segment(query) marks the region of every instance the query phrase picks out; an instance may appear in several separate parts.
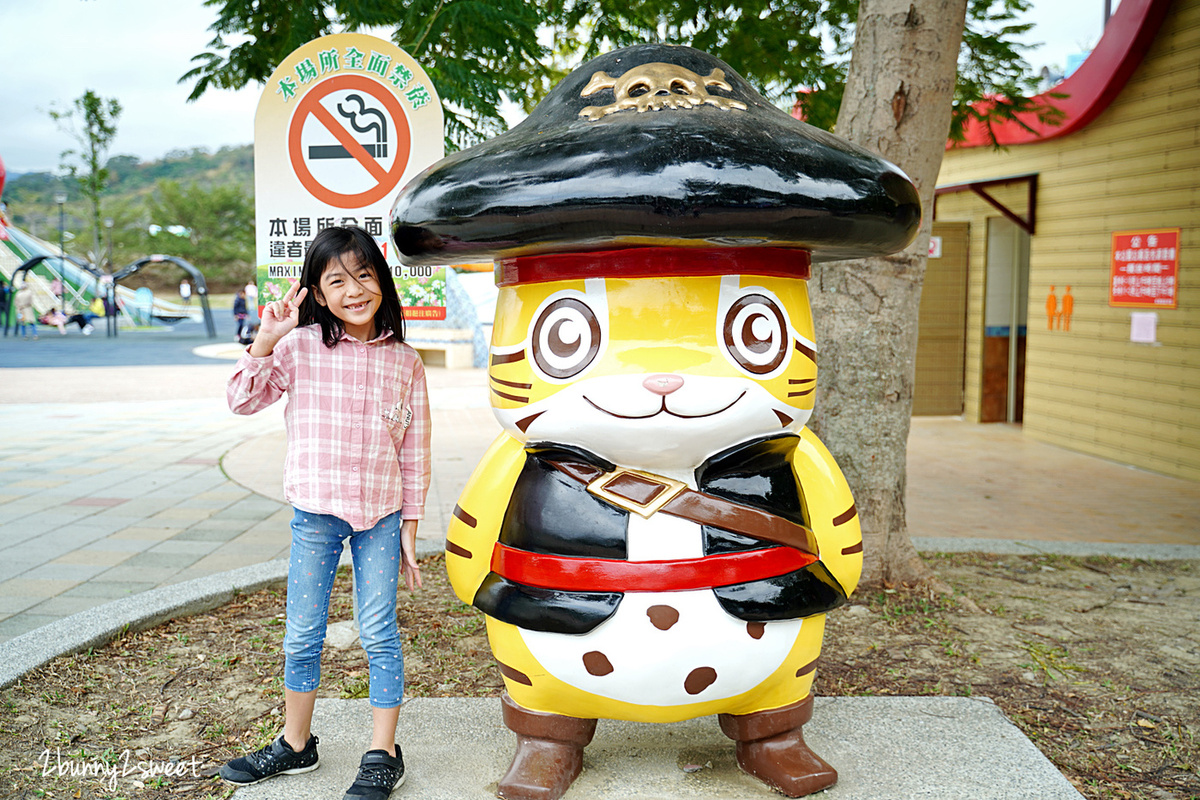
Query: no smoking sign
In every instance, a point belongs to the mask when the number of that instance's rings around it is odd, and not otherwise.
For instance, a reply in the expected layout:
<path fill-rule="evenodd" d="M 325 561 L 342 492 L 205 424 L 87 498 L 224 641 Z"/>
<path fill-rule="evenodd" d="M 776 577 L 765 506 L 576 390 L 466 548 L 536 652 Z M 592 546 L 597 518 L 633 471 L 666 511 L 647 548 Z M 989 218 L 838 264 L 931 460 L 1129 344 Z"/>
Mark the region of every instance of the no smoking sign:
<path fill-rule="evenodd" d="M 288 131 L 288 159 L 300 183 L 317 200 L 339 208 L 359 208 L 385 198 L 397 188 L 409 162 L 411 138 L 407 116 L 395 96 L 384 84 L 363 75 L 337 75 L 309 89 L 296 107 Z"/>
<path fill-rule="evenodd" d="M 444 156 L 443 110 L 435 88 L 421 65 L 395 44 L 366 34 L 344 33 L 325 36 L 302 45 L 284 59 L 265 84 L 255 117 L 255 264 L 260 303 L 282 296 L 298 276 L 314 237 L 330 226 L 357 225 L 377 240 L 385 255 L 409 319 L 441 319 L 445 317 L 444 273 L 416 274 L 400 264 L 388 241 L 387 218 L 394 197 L 403 183 Z"/>

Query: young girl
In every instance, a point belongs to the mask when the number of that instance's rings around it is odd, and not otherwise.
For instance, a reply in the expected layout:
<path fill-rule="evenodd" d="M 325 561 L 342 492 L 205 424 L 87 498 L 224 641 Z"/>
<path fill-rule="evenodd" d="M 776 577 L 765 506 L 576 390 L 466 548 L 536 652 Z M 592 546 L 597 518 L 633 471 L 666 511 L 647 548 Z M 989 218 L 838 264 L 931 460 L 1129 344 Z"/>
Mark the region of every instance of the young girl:
<path fill-rule="evenodd" d="M 295 508 L 288 580 L 285 652 L 285 723 L 282 735 L 265 748 L 224 764 L 220 775 L 234 784 L 249 784 L 283 773 L 302 773 L 318 767 L 317 737 L 310 733 L 331 589 L 344 539 L 348 541 L 353 559 L 360 635 L 369 662 L 369 698 L 373 713 L 373 738 L 346 799 L 383 800 L 404 780 L 402 753 L 394 738 L 404 686 L 401 646 L 395 609 L 399 575 L 410 590 L 423 584 L 415 555 L 415 537 L 430 480 L 430 423 L 424 366 L 414 349 L 405 343 L 402 309 L 383 254 L 370 235 L 358 227 L 334 227 L 317 233 L 306 256 L 300 280 L 281 300 L 266 304 L 257 338 L 241 358 L 226 391 L 233 412 L 251 415 L 288 393 L 285 415 L 288 444 L 285 466 L 285 496 Z"/>

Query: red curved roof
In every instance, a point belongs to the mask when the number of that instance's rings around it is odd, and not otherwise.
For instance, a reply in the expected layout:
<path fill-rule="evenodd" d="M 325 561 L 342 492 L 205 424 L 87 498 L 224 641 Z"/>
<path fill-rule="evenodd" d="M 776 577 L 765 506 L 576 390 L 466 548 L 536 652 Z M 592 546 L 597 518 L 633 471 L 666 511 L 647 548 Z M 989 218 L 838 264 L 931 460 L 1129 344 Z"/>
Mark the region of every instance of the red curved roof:
<path fill-rule="evenodd" d="M 1149 49 L 1167 13 L 1171 0 L 1122 0 L 1117 10 L 1109 20 L 1102 37 L 1089 56 L 1072 75 L 1049 91 L 1066 97 L 1054 98 L 1045 93 L 1033 99 L 1060 109 L 1064 115 L 1060 125 L 1040 123 L 1033 114 L 1021 116 L 1032 132 L 1011 121 L 995 124 L 992 129 L 1000 145 L 1015 145 L 1047 140 L 1070 134 L 1088 125 L 1107 108 L 1120 92 Z M 972 119 L 965 128 L 963 142 L 946 144 L 948 148 L 988 146 L 992 144 L 985 126 Z"/>

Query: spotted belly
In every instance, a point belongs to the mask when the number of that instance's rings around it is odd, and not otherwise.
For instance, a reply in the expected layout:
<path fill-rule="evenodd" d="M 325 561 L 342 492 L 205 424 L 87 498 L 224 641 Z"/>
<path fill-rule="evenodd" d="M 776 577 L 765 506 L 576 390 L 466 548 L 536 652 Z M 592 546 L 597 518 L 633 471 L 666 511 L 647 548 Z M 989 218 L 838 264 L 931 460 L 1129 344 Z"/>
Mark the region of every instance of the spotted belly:
<path fill-rule="evenodd" d="M 795 644 L 803 623 L 799 620 L 767 623 L 745 622 L 724 612 L 711 590 L 704 590 L 662 593 L 626 593 L 615 615 L 586 635 L 577 636 L 521 630 L 521 636 L 530 653 L 549 674 L 571 687 L 611 700 L 638 705 L 676 706 L 735 697 L 760 685 L 780 667 Z"/>
<path fill-rule="evenodd" d="M 795 645 L 802 626 L 801 619 L 767 623 L 741 621 L 724 610 L 709 588 L 668 592 L 625 592 L 615 614 L 586 635 L 569 635 L 523 630 L 519 633 L 530 654 L 547 673 L 567 685 L 599 697 L 640 706 L 682 706 L 734 697 L 755 688 L 779 669 Z M 698 524 L 664 514 L 657 514 L 648 519 L 635 516 L 630 519 L 627 536 L 628 559 L 634 562 L 697 558 L 703 555 L 702 531 Z"/>

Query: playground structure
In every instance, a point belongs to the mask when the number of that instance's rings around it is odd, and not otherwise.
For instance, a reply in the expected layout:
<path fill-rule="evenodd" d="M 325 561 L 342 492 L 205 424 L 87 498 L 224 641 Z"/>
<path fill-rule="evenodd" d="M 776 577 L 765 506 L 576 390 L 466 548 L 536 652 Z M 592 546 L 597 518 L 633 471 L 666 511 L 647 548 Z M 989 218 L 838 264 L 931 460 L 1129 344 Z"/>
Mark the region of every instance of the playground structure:
<path fill-rule="evenodd" d="M 34 310 L 39 317 L 59 306 L 85 312 L 96 297 L 106 302 L 107 308 L 116 310 L 115 316 L 106 317 L 109 335 L 116 336 L 121 326 L 129 328 L 159 323 L 170 324 L 186 319 L 204 321 L 209 338 L 216 338 L 215 325 L 209 304 L 206 283 L 202 272 L 182 259 L 165 255 L 146 256 L 109 274 L 82 260 L 62 253 L 58 247 L 7 224 L 6 220 L 0 218 L 0 275 L 14 290 L 23 282 L 32 288 Z M 120 285 L 121 281 L 153 263 L 172 263 L 184 271 L 192 280 L 199 303 L 198 308 L 169 301 Z M 5 336 L 15 321 L 15 312 L 11 302 L 1 322 Z M 63 283 L 61 300 L 52 289 L 52 281 L 57 277 Z"/>
<path fill-rule="evenodd" d="M 144 257 L 110 274 L 87 262 L 68 255 L 60 249 L 9 224 L 3 204 L 0 202 L 0 276 L 14 292 L 21 284 L 29 286 L 33 294 L 33 308 L 38 318 L 54 309 L 86 312 L 97 297 L 104 303 L 109 336 L 116 336 L 123 321 L 127 327 L 152 324 L 156 320 L 166 323 L 190 319 L 204 319 L 209 338 L 216 338 L 216 330 L 208 300 L 206 282 L 202 273 L 188 262 L 172 256 L 154 255 Z M 162 301 L 145 291 L 119 286 L 122 279 L 134 274 L 148 264 L 170 262 L 184 270 L 193 281 L 200 304 L 199 310 L 184 305 Z M 3 307 L 1 323 L 5 337 L 14 321 L 14 304 L 11 300 Z M 0 158 L 0 200 L 3 196 L 6 173 L 4 162 Z M 53 283 L 56 277 L 61 284 L 61 291 L 55 293 Z"/>
<path fill-rule="evenodd" d="M 11 226 L 0 210 L 0 278 L 14 290 L 24 283 L 32 288 L 34 309 L 38 318 L 60 305 L 65 310 L 86 311 L 96 297 L 117 309 L 116 317 L 105 316 L 109 336 L 116 336 L 120 327 L 130 328 L 158 323 L 168 325 L 184 320 L 205 321 L 208 338 L 217 338 L 204 275 L 185 260 L 165 255 L 145 256 L 109 275 L 86 261 L 63 253 L 58 246 Z M 430 365 L 454 368 L 485 367 L 496 291 L 491 278 L 491 263 L 464 264 L 446 271 L 446 318 L 441 320 L 415 320 L 409 323 L 407 339 Z M 163 300 L 145 289 L 135 290 L 119 284 L 150 264 L 171 262 L 189 274 L 199 306 Z M 0 325 L 6 337 L 15 324 L 15 308 L 10 299 L 7 309 L 0 309 Z M 55 276 L 63 282 L 61 300 L 51 288 Z M 0 158 L 0 198 L 3 193 L 5 170 Z"/>

